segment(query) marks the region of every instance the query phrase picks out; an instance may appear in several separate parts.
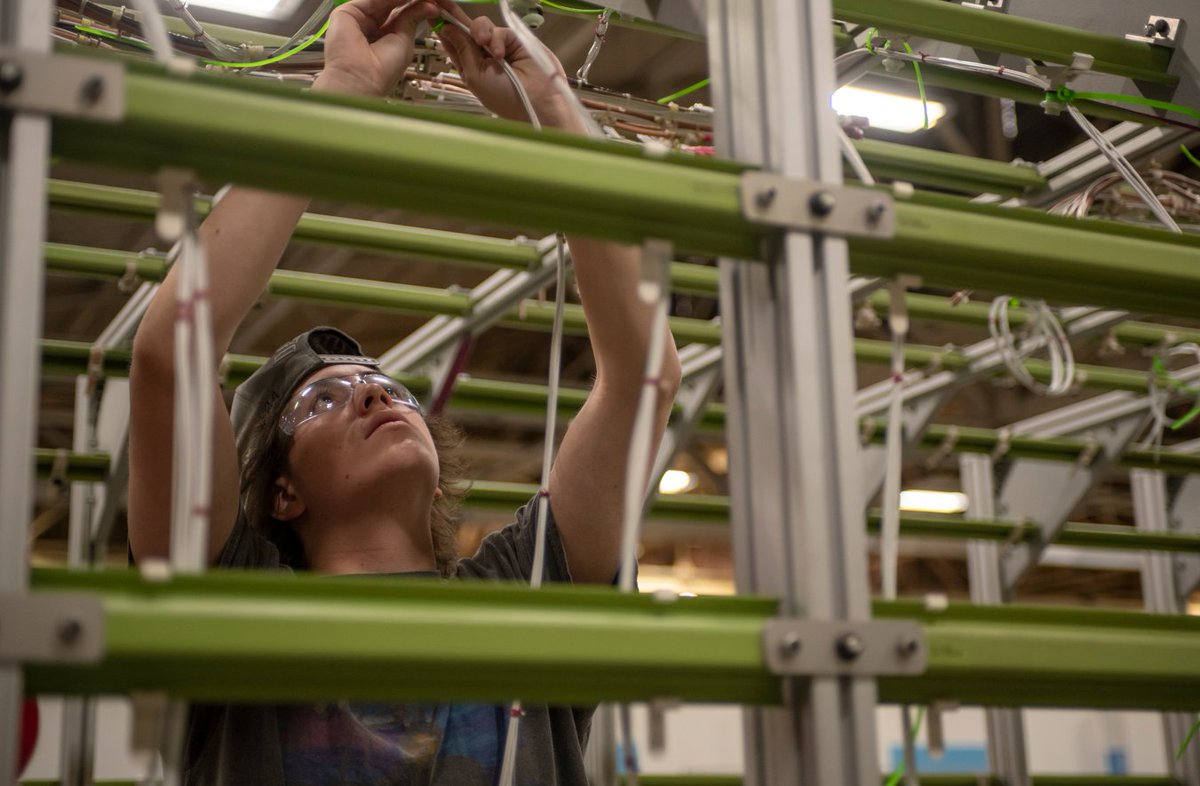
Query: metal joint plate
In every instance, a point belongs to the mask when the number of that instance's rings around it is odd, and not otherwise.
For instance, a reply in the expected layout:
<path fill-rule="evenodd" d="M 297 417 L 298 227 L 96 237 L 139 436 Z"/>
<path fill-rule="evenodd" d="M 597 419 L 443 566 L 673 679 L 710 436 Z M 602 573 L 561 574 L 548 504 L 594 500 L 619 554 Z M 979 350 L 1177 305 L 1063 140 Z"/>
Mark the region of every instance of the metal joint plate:
<path fill-rule="evenodd" d="M 121 120 L 125 111 L 124 69 L 120 64 L 103 62 L 87 58 L 24 51 L 8 46 L 0 46 L 0 110 L 37 112 L 58 116 L 113 122 Z"/>
<path fill-rule="evenodd" d="M 0 593 L 0 664 L 40 662 L 61 663 L 89 663 L 99 661 L 104 654 L 105 638 L 103 605 L 98 595 L 58 592 L 37 592 L 33 593 Z"/>
<path fill-rule="evenodd" d="M 925 671 L 927 657 L 923 631 L 917 622 L 902 620 L 875 620 L 854 622 L 789 619 L 774 619 L 765 623 L 763 642 L 768 669 L 774 674 L 804 676 L 873 676 L 918 675 Z"/>
<path fill-rule="evenodd" d="M 895 230 L 893 199 L 888 193 L 860 187 L 834 186 L 814 181 L 797 180 L 770 173 L 746 172 L 741 176 L 740 191 L 743 216 L 750 221 L 790 229 L 842 236 L 893 237 Z"/>

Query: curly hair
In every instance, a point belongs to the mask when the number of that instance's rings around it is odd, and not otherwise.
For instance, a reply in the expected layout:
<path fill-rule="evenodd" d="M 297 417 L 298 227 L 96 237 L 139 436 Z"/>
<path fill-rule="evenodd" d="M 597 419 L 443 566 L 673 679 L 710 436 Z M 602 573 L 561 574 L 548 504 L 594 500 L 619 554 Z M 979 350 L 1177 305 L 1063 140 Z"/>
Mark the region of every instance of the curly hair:
<path fill-rule="evenodd" d="M 245 448 L 241 451 L 240 484 L 241 507 L 248 523 L 279 550 L 281 563 L 297 570 L 309 569 L 310 565 L 301 540 L 290 523 L 275 518 L 272 514 L 275 480 L 286 469 L 291 440 L 278 426 L 282 400 L 276 396 L 263 407 L 247 436 Z M 446 418 L 428 415 L 425 420 L 439 459 L 438 489 L 443 493 L 433 501 L 430 519 L 432 543 L 438 570 L 444 576 L 453 575 L 458 559 L 458 511 L 469 487 L 465 479 L 465 462 L 460 449 L 464 438 L 460 429 Z"/>

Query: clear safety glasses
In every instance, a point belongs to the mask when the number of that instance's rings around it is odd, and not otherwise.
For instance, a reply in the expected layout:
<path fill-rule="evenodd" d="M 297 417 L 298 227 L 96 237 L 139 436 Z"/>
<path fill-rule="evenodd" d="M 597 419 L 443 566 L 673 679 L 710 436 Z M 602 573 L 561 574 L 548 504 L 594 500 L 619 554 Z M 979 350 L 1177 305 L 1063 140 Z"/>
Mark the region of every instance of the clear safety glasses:
<path fill-rule="evenodd" d="M 292 435 L 301 424 L 327 413 L 338 410 L 351 402 L 354 390 L 360 384 L 377 384 L 394 405 L 399 404 L 420 412 L 421 408 L 417 399 L 402 383 L 382 373 L 361 373 L 318 380 L 302 388 L 286 405 L 280 419 L 280 427 L 285 434 Z"/>

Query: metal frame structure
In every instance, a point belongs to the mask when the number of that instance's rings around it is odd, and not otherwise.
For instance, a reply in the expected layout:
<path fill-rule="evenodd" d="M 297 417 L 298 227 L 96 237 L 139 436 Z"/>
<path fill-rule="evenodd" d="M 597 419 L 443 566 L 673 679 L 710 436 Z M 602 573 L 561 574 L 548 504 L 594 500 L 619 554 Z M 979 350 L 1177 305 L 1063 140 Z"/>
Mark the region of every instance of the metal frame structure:
<path fill-rule="evenodd" d="M 385 176 L 378 203 L 633 241 L 661 237 L 686 250 L 723 255 L 719 272 L 675 263 L 674 287 L 721 297 L 724 326 L 675 319 L 676 335 L 698 345 L 670 439 L 678 446 L 692 428 L 728 427 L 732 498 L 659 501 L 651 514 L 730 522 L 739 589 L 771 599 L 618 598 L 602 591 L 423 586 L 235 576 L 167 577 L 46 572 L 27 593 L 23 523 L 28 517 L 42 258 L 59 273 L 157 278 L 163 263 L 154 257 L 41 244 L 49 118 L 29 110 L 5 110 L 0 165 L 0 435 L 0 556 L 6 605 L 33 620 L 19 644 L 0 626 L 0 773 L 15 759 L 12 730 L 24 672 L 32 689 L 71 692 L 166 690 L 187 698 L 300 699 L 359 695 L 509 697 L 569 701 L 671 697 L 744 702 L 750 782 L 875 786 L 875 699 L 911 702 L 953 698 L 992 705 L 1065 704 L 1193 710 L 1200 705 L 1200 623 L 1179 617 L 1180 599 L 1200 583 L 1199 474 L 1168 480 L 1166 472 L 1200 472 L 1196 446 L 1165 454 L 1127 449 L 1145 418 L 1145 374 L 1088 367 L 1087 382 L 1115 392 L 999 431 L 927 426 L 946 391 L 998 368 L 989 342 L 957 352 L 910 346 L 907 362 L 935 366 L 913 387 L 912 445 L 961 452 L 962 479 L 974 505 L 965 520 L 905 516 L 903 532 L 968 537 L 974 607 L 930 609 L 911 602 L 869 603 L 867 572 L 858 416 L 878 413 L 869 389 L 856 395 L 850 358 L 884 360 L 883 342 L 855 342 L 850 331 L 849 271 L 874 276 L 918 273 L 927 284 L 999 289 L 1109 307 L 1190 316 L 1200 294 L 1199 239 L 921 193 L 879 205 L 896 229 L 890 238 L 851 218 L 848 239 L 809 218 L 780 231 L 761 216 L 778 194 L 743 189 L 770 176 L 787 192 L 808 188 L 809 205 L 880 198 L 863 189 L 844 188 L 834 126 L 818 108 L 832 87 L 830 16 L 965 45 L 1054 60 L 1087 50 L 1109 76 L 1193 89 L 1166 48 L 934 0 L 711 0 L 705 15 L 695 1 L 665 11 L 635 0 L 618 4 L 636 16 L 706 20 L 721 150 L 732 162 L 662 158 L 504 124 L 323 96 L 299 97 L 275 87 L 125 64 L 119 90 L 126 103 L 116 129 L 70 114 L 54 120 L 57 153 L 142 169 L 183 164 L 204 175 L 343 199 L 357 198 L 357 178 Z M 515 271 L 469 295 L 294 273 L 276 274 L 272 294 L 442 315 L 397 355 L 429 361 L 459 336 L 495 322 L 536 284 L 544 247 L 306 215 L 296 235 L 306 241 L 478 262 Z M 1155 550 L 1143 575 L 1152 616 L 998 607 L 1050 542 Z M 1009 196 L 1070 185 L 1090 172 L 1067 156 L 1039 173 L 867 144 L 859 145 L 867 162 L 922 183 Z M 1139 532 L 1066 523 L 1070 509 L 1102 473 L 1119 463 L 1133 465 Z M 897 662 L 919 649 L 927 659 L 920 673 L 860 665 L 844 633 L 829 663 L 806 660 L 821 631 L 840 626 L 875 648 L 882 621 L 907 621 L 919 635 L 888 642 Z M 156 196 L 51 182 L 52 205 L 148 218 Z M 1006 784 L 1029 784 L 1017 713 L 989 710 L 995 772 Z M 42 2 L 19 0 L 0 7 L 0 44 L 24 54 L 45 50 Z M 544 388 L 462 379 L 450 404 L 514 409 L 545 404 Z M 1147 346 L 1188 334 L 1126 321 L 1129 313 L 1080 309 L 1070 314 L 1075 335 L 1107 331 Z M 120 374 L 122 351 L 43 341 L 44 370 Z M 36 464 L 102 481 L 111 469 L 103 454 L 38 455 Z M 532 489 L 479 483 L 474 504 L 524 502 Z M 205 667 L 212 657 L 242 664 L 253 679 L 237 684 Z M 1193 750 L 1173 775 L 1190 786 L 1200 780 L 1200 754 Z M 1121 128 L 1130 150 L 1177 136 Z M 240 597 L 258 601 L 231 630 L 224 608 Z M 973 318 L 913 294 L 908 302 L 961 322 Z M 719 357 L 725 366 L 725 405 L 708 405 Z M 454 383 L 434 361 L 435 376 L 413 386 L 430 391 Z M 260 360 L 234 357 L 226 363 L 233 380 Z M 1182 737 L 1184 715 L 1166 715 L 1168 741 Z M 463 154 L 451 162 L 438 155 L 449 132 Z M 292 160 L 320 149 L 313 169 L 297 174 Z M 381 681 L 401 663 L 421 680 Z M 1030 502 L 1065 484 L 1055 509 Z M 930 69 L 930 81 L 979 84 Z M 563 409 L 579 406 L 583 391 L 563 391 Z M 993 458 L 1006 460 L 997 485 Z"/>

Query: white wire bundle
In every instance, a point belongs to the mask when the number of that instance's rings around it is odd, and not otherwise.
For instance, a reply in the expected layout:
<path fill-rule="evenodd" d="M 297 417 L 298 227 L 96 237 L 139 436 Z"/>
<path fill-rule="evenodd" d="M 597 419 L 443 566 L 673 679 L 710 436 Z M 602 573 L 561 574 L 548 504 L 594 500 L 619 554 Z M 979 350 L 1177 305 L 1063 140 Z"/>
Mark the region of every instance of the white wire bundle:
<path fill-rule="evenodd" d="M 988 321 L 989 331 L 1006 366 L 1014 377 L 1026 388 L 1040 395 L 1059 396 L 1068 393 L 1072 388 L 1075 377 L 1075 361 L 1070 343 L 1059 321 L 1045 302 L 1041 300 L 1026 301 L 1029 319 L 1026 338 L 1019 344 L 1011 329 L 1008 310 L 1012 299 L 1008 296 L 999 296 L 992 301 Z M 1051 380 L 1045 384 L 1034 379 L 1022 360 L 1043 345 L 1047 350 L 1051 367 Z"/>
<path fill-rule="evenodd" d="M 551 81 L 566 103 L 579 118 L 590 136 L 596 138 L 604 138 L 603 132 L 585 108 L 578 97 L 572 90 L 552 58 L 543 45 L 521 19 L 512 9 L 510 0 L 498 0 L 504 22 L 520 40 L 536 64 Z"/>
<path fill-rule="evenodd" d="M 154 0 L 131 0 L 132 4 L 137 11 L 143 34 L 153 53 L 155 59 L 163 65 L 170 65 L 172 58 L 172 49 L 164 20 Z"/>
<path fill-rule="evenodd" d="M 558 394 L 561 369 L 561 352 L 566 284 L 566 259 L 563 235 L 558 235 L 557 242 L 555 314 L 552 331 L 548 381 L 547 407 L 541 483 L 537 498 L 535 548 L 531 571 L 530 586 L 535 589 L 540 588 L 544 580 L 545 566 L 546 538 L 550 500 L 549 489 L 557 427 Z M 515 780 L 516 760 L 521 718 L 523 711 L 521 701 L 512 702 L 507 727 L 499 781 L 502 786 L 512 786 Z"/>
<path fill-rule="evenodd" d="M 541 125 L 534 108 L 522 82 L 506 59 L 500 57 L 497 61 L 513 85 L 515 90 L 532 127 L 540 130 Z M 471 34 L 468 26 L 448 13 L 443 11 L 441 15 L 442 19 L 454 25 L 471 39 Z"/>

